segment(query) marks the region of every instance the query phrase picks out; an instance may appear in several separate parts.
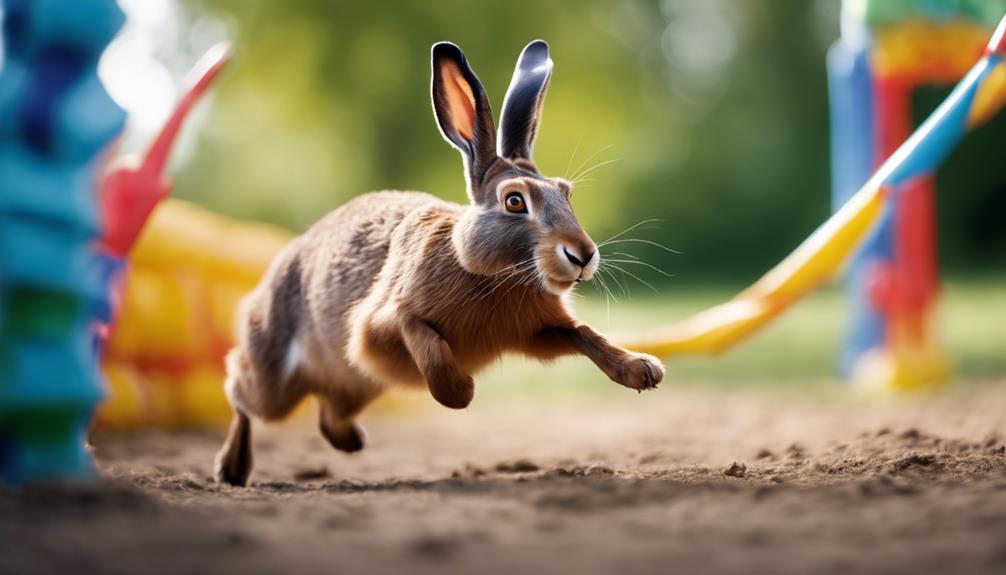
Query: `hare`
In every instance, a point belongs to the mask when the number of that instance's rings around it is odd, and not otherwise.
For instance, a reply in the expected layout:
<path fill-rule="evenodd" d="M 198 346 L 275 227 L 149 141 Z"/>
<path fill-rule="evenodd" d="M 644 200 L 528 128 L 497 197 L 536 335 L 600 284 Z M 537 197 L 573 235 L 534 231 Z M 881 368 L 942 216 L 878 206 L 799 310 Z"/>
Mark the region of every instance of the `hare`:
<path fill-rule="evenodd" d="M 575 283 L 591 279 L 600 262 L 598 248 L 581 227 L 571 207 L 571 183 L 541 175 L 531 156 L 552 64 L 546 42 L 531 42 L 522 52 L 504 101 L 498 133 L 484 89 L 457 45 L 441 41 L 432 47 L 432 102 L 442 136 L 462 153 L 470 205 L 462 206 L 423 193 L 388 191 L 365 194 L 334 210 L 278 254 L 258 287 L 241 302 L 238 342 L 227 356 L 226 394 L 235 412 L 228 435 L 214 465 L 217 481 L 245 486 L 252 468 L 250 416 L 269 421 L 285 417 L 310 393 L 320 401 L 320 432 L 338 451 L 353 452 L 363 449 L 364 437 L 354 418 L 390 385 L 427 386 L 434 399 L 450 409 L 465 409 L 474 398 L 473 374 L 502 355 L 516 353 L 545 361 L 575 352 L 586 356 L 613 381 L 636 391 L 655 387 L 665 374 L 658 359 L 622 349 L 574 318 L 566 299 Z"/>

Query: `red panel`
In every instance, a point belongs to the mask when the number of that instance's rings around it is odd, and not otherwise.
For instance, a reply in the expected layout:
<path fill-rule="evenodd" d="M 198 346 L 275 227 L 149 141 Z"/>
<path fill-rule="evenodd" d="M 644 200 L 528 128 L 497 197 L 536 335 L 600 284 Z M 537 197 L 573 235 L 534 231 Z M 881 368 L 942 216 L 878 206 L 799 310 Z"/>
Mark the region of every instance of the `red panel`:
<path fill-rule="evenodd" d="M 925 341 L 925 318 L 937 295 L 938 283 L 936 258 L 934 185 L 931 175 L 907 182 L 899 186 L 894 213 L 894 248 L 893 261 L 874 272 L 872 297 L 884 314 L 891 328 L 895 325 L 905 328 L 902 332 L 918 342 Z M 879 165 L 898 148 L 914 129 L 911 95 L 916 85 L 909 79 L 901 77 L 874 78 L 874 120 L 875 164 Z M 890 335 L 896 330 L 888 329 Z"/>
<path fill-rule="evenodd" d="M 903 77 L 893 76 L 892 77 L 874 78 L 874 148 L 875 152 L 874 165 L 878 167 L 911 135 L 914 125 L 911 103 L 911 95 L 915 84 Z"/>
<path fill-rule="evenodd" d="M 906 183 L 900 196 L 895 215 L 895 255 L 894 268 L 896 292 L 894 314 L 904 321 L 911 334 L 921 340 L 924 336 L 926 312 L 936 298 L 938 287 L 935 238 L 935 218 L 934 185 L 931 176 Z"/>

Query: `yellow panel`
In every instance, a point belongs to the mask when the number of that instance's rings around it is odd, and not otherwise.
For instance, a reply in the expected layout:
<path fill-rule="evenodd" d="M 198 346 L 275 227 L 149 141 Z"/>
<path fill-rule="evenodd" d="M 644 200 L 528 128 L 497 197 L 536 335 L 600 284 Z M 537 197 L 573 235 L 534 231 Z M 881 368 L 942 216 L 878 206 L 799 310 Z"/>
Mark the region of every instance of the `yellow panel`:
<path fill-rule="evenodd" d="M 1006 64 L 1001 62 L 988 74 L 983 83 L 979 85 L 968 118 L 968 127 L 972 128 L 987 121 L 1002 108 L 1006 100 Z"/>
<path fill-rule="evenodd" d="M 175 423 L 182 426 L 224 425 L 229 421 L 232 412 L 223 390 L 225 374 L 223 366 L 208 362 L 199 365 L 188 371 L 184 378 L 177 382 L 179 389 L 176 411 L 178 417 Z"/>
<path fill-rule="evenodd" d="M 274 226 L 234 221 L 185 202 L 170 199 L 158 207 L 140 238 L 132 259 L 135 266 L 164 268 L 177 267 L 196 267 L 210 274 L 226 276 L 255 284 L 275 255 L 292 238 L 292 234 Z"/>
<path fill-rule="evenodd" d="M 981 55 L 989 37 L 991 30 L 970 21 L 959 20 L 943 22 L 933 22 L 922 20 L 912 20 L 900 24 L 886 27 L 876 32 L 871 58 L 874 73 L 880 76 L 901 76 L 915 83 L 927 83 L 946 84 L 954 83 L 964 76 Z"/>
<path fill-rule="evenodd" d="M 136 359 L 163 356 L 175 356 L 195 353 L 206 341 L 204 335 L 199 333 L 193 317 L 193 300 L 199 300 L 196 278 L 191 275 L 158 273 L 155 269 L 139 267 L 132 269 L 123 291 L 119 319 L 107 349 L 111 355 L 121 358 L 131 357 Z"/>
<path fill-rule="evenodd" d="M 110 360 L 105 362 L 103 366 L 108 390 L 108 395 L 105 401 L 100 405 L 96 419 L 99 425 L 105 427 L 109 426 L 122 429 L 137 427 L 142 421 L 146 403 L 140 375 L 130 365 L 119 361 Z"/>
<path fill-rule="evenodd" d="M 204 425 L 220 423 L 230 415 L 223 393 L 223 350 L 233 343 L 235 312 L 238 300 L 255 286 L 276 254 L 293 236 L 274 227 L 233 221 L 186 203 L 172 200 L 163 203 L 155 212 L 134 253 L 123 290 L 119 317 L 108 345 L 104 368 L 114 392 L 99 421 L 110 427 Z"/>

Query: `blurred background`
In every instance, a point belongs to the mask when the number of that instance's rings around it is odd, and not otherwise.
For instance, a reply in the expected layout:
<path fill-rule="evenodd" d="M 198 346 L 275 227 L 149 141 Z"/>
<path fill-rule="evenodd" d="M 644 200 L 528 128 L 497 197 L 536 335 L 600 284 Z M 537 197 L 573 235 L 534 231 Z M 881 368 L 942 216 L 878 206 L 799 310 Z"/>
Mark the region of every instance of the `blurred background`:
<path fill-rule="evenodd" d="M 825 53 L 839 35 L 839 0 L 627 0 L 615 3 L 595 0 L 489 4 L 450 0 L 434 3 L 348 3 L 319 0 L 120 0 L 130 21 L 102 62 L 102 73 L 114 98 L 131 113 L 125 148 L 142 147 L 169 113 L 181 89 L 181 76 L 208 47 L 225 38 L 235 42 L 236 58 L 174 157 L 175 195 L 236 218 L 269 222 L 298 233 L 352 196 L 380 188 L 423 190 L 453 201 L 465 201 L 461 161 L 436 130 L 429 99 L 429 46 L 448 39 L 462 46 L 498 111 L 520 49 L 533 38 L 548 40 L 556 63 L 535 151 L 538 165 L 548 175 L 586 174 L 575 190 L 574 206 L 585 228 L 599 241 L 650 218 L 626 236 L 655 243 L 631 242 L 620 248 L 665 273 L 637 264 L 606 294 L 595 285 L 584 288 L 578 307 L 584 317 L 610 332 L 668 323 L 726 299 L 770 268 L 830 215 L 829 124 Z M 1006 224 L 1005 113 L 965 140 L 938 175 L 940 261 L 947 282 L 943 307 L 944 340 L 965 381 L 985 380 L 1006 374 Z M 675 381 L 829 381 L 846 314 L 837 285 L 810 298 L 762 334 L 721 360 L 677 359 L 668 367 Z M 585 361 L 572 366 L 515 368 L 489 377 L 518 388 L 558 379 L 560 389 L 585 379 L 609 386 Z M 925 88 L 915 95 L 919 121 L 949 93 L 949 88 Z M 547 369 L 571 369 L 563 378 Z"/>

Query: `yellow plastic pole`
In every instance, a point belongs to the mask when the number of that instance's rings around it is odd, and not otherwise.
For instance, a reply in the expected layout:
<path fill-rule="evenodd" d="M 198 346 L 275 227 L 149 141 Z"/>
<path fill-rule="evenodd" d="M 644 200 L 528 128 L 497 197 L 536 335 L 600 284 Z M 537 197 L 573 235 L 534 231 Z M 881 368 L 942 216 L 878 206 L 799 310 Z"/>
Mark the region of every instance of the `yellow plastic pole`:
<path fill-rule="evenodd" d="M 619 343 L 631 349 L 664 357 L 683 354 L 719 354 L 754 333 L 801 298 L 837 274 L 876 223 L 889 201 L 894 185 L 935 169 L 966 133 L 1000 109 L 1006 99 L 1006 73 L 1003 61 L 1006 56 L 1006 17 L 999 24 L 982 57 L 948 97 L 932 114 L 881 166 L 864 186 L 792 253 L 755 283 L 728 302 L 697 314 L 679 323 L 647 333 L 619 338 Z"/>

